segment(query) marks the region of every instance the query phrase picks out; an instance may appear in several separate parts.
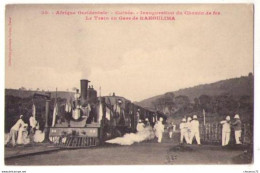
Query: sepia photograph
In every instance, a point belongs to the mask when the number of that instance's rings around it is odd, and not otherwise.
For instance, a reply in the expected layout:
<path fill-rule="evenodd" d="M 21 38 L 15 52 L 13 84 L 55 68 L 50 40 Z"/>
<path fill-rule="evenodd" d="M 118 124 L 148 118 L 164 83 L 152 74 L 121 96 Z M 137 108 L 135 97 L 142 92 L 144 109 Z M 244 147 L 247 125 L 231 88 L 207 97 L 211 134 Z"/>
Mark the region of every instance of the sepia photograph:
<path fill-rule="evenodd" d="M 255 165 L 254 154 L 254 95 L 254 3 L 238 3 L 236 4 L 6 4 L 5 9 L 5 54 L 4 113 L 4 152 L 3 156 L 5 166 L 24 166 L 129 165 Z"/>

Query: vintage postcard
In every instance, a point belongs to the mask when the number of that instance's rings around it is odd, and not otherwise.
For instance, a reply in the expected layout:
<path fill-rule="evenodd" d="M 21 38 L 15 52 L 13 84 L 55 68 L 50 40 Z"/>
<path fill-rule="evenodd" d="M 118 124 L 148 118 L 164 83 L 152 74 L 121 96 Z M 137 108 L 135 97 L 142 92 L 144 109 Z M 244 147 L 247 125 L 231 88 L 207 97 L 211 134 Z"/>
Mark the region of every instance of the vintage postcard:
<path fill-rule="evenodd" d="M 61 4 L 57 5 L 13 4 L 6 5 L 5 18 L 5 94 L 4 113 L 5 135 L 4 160 L 6 166 L 19 165 L 46 165 L 183 165 L 254 165 L 254 158 L 254 61 L 254 4 L 241 4 Z"/>

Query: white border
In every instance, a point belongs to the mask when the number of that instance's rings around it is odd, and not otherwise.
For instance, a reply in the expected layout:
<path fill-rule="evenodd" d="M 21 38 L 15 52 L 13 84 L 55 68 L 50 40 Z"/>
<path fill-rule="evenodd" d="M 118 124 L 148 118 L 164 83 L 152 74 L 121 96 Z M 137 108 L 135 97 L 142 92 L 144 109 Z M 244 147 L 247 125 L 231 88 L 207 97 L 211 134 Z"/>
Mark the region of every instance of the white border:
<path fill-rule="evenodd" d="M 254 43 L 254 65 L 255 87 L 255 109 L 254 113 L 255 117 L 254 122 L 255 126 L 254 133 L 254 165 L 230 165 L 226 166 L 210 165 L 194 165 L 152 166 L 64 166 L 60 167 L 56 166 L 4 166 L 4 159 L 3 155 L 4 151 L 4 146 L 1 142 L 0 152 L 1 150 L 2 155 L 0 158 L 0 171 L 22 171 L 26 170 L 28 172 L 43 172 L 52 171 L 50 172 L 58 171 L 63 173 L 68 172 L 97 172 L 101 171 L 112 172 L 124 172 L 130 173 L 138 171 L 143 172 L 162 172 L 166 171 L 173 172 L 206 172 L 215 173 L 224 172 L 231 173 L 235 172 L 238 173 L 242 173 L 245 171 L 253 171 L 257 170 L 260 171 L 259 160 L 260 160 L 259 155 L 260 145 L 258 136 L 260 130 L 258 126 L 260 117 L 259 101 L 259 97 L 258 93 L 260 86 L 259 80 L 260 68 L 260 47 L 259 43 L 260 39 L 259 33 L 260 29 L 260 14 L 259 2 L 255 0 L 202 0 L 198 1 L 186 0 L 127 0 L 123 2 L 118 0 L 71 0 L 64 0 L 60 1 L 56 0 L 38 0 L 37 2 L 34 0 L 0 0 L 0 39 L 1 37 L 0 46 L 0 71 L 0 112 L 1 130 L 0 134 L 4 134 L 4 88 L 5 84 L 4 81 L 5 73 L 4 75 L 5 55 L 4 51 L 5 41 L 5 35 L 4 31 L 5 25 L 5 4 L 22 4 L 27 3 L 40 4 L 44 4 L 83 3 L 140 3 L 178 3 L 182 4 L 189 3 L 224 3 L 222 4 L 231 3 L 253 3 L 255 8 L 254 25 Z M 3 135 L 0 135 L 0 141 L 4 141 Z"/>

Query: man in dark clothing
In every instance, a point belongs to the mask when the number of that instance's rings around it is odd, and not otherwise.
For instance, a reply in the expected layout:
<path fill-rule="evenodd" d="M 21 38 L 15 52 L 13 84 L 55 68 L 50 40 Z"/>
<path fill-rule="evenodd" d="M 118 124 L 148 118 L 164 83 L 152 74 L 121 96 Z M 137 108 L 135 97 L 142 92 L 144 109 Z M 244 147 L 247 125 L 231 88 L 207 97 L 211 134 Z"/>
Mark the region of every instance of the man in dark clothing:
<path fill-rule="evenodd" d="M 150 125 L 150 123 L 148 118 L 145 118 L 145 127 L 151 126 Z"/>
<path fill-rule="evenodd" d="M 242 144 L 240 140 L 242 131 L 241 125 L 241 121 L 239 115 L 237 114 L 234 116 L 235 122 L 233 123 L 232 124 L 234 128 L 235 136 L 236 144 Z"/>

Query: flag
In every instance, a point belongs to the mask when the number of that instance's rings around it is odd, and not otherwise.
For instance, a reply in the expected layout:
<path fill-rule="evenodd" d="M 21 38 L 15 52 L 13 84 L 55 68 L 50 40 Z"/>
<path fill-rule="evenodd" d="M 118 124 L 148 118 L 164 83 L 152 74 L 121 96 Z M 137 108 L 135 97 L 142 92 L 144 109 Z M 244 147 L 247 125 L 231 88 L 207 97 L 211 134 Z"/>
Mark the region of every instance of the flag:
<path fill-rule="evenodd" d="M 35 119 L 36 117 L 36 108 L 34 103 L 32 106 L 32 114 Z"/>
<path fill-rule="evenodd" d="M 111 112 L 110 109 L 109 110 L 106 106 L 106 119 L 110 120 L 111 116 L 110 113 Z"/>
<path fill-rule="evenodd" d="M 99 123 L 102 119 L 103 111 L 102 104 L 100 102 L 99 107 L 98 120 Z"/>
<path fill-rule="evenodd" d="M 53 116 L 52 127 L 54 127 L 56 119 L 56 117 L 58 113 L 58 107 L 56 102 L 54 108 L 53 112 Z"/>
<path fill-rule="evenodd" d="M 65 105 L 65 112 L 70 113 L 72 110 L 71 102 L 69 101 L 67 101 Z"/>
<path fill-rule="evenodd" d="M 65 105 L 65 111 L 68 112 L 69 112 L 69 106 L 67 102 Z"/>

